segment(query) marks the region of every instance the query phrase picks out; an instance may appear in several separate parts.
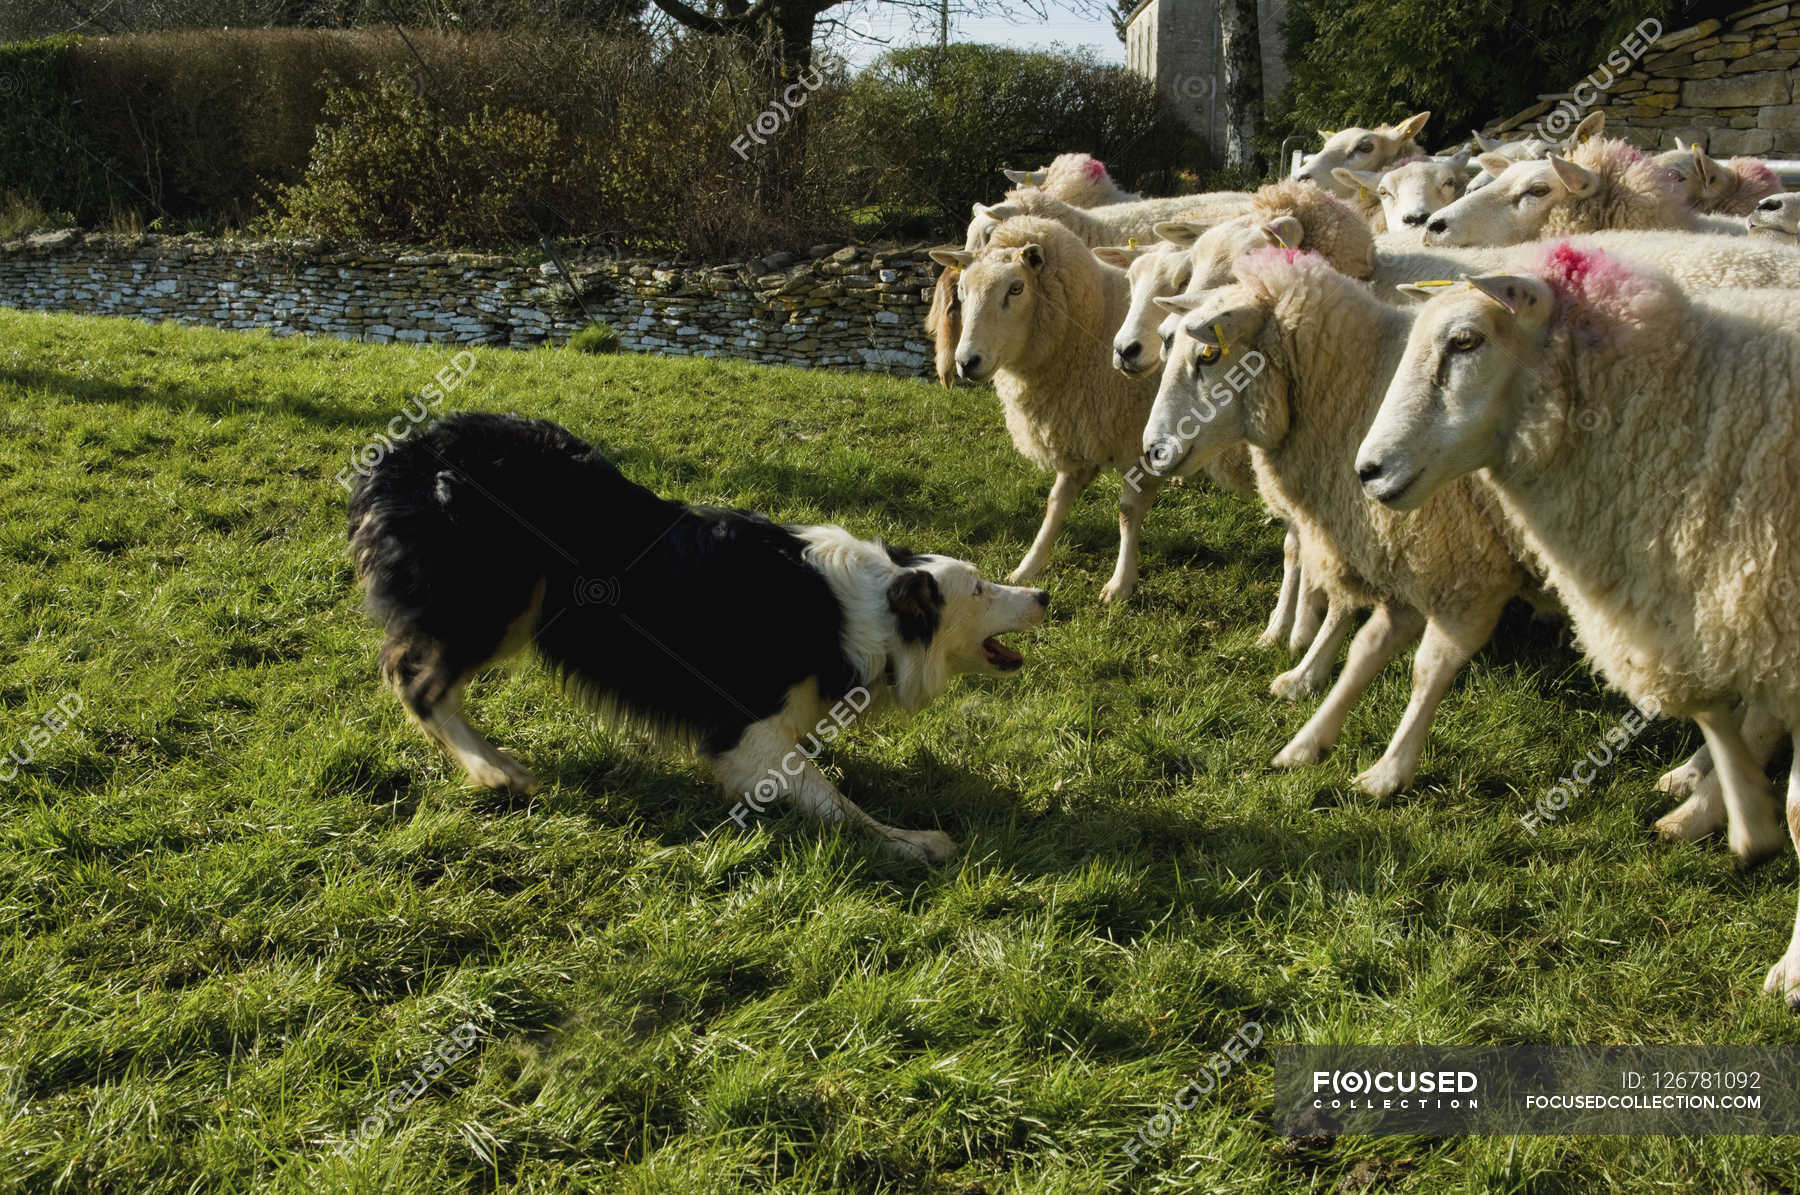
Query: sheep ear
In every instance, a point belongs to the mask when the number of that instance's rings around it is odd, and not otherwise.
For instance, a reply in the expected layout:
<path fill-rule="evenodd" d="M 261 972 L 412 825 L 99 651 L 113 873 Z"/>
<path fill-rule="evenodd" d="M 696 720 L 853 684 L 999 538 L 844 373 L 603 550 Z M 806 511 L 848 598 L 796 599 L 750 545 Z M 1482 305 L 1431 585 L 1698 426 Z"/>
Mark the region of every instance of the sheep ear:
<path fill-rule="evenodd" d="M 1152 303 L 1161 310 L 1174 315 L 1183 315 L 1195 309 L 1203 300 L 1203 296 L 1182 294 L 1174 296 L 1164 296 L 1153 298 Z"/>
<path fill-rule="evenodd" d="M 1414 137 L 1423 129 L 1429 120 L 1432 113 L 1428 110 L 1412 115 L 1395 127 L 1395 134 L 1402 139 Z"/>
<path fill-rule="evenodd" d="M 1714 160 L 1699 146 L 1690 146 L 1703 191 L 1709 191 L 1717 186 L 1721 172 L 1721 164 Z"/>
<path fill-rule="evenodd" d="M 1041 246 L 1035 243 L 1024 245 L 1018 252 L 1018 260 L 1024 265 L 1033 270 L 1041 270 L 1046 262 Z"/>
<path fill-rule="evenodd" d="M 1354 190 L 1360 192 L 1373 190 L 1378 184 L 1381 176 L 1380 172 L 1358 171 L 1343 167 L 1337 167 L 1332 170 L 1333 179 Z"/>
<path fill-rule="evenodd" d="M 1540 327 L 1548 320 L 1552 306 L 1552 291 L 1542 280 L 1527 276 L 1500 274 L 1477 276 L 1464 275 L 1464 280 L 1507 310 L 1521 326 L 1530 329 Z"/>
<path fill-rule="evenodd" d="M 1092 253 L 1097 259 L 1105 264 L 1126 269 L 1135 260 L 1146 252 L 1144 248 L 1136 246 L 1101 246 L 1092 248 Z"/>
<path fill-rule="evenodd" d="M 1212 222 L 1190 221 L 1170 221 L 1154 224 L 1152 231 L 1157 238 L 1184 247 L 1192 246 L 1204 232 L 1212 226 Z"/>
<path fill-rule="evenodd" d="M 1405 296 L 1416 301 L 1426 301 L 1438 294 L 1442 293 L 1443 283 L 1431 285 L 1408 283 L 1396 284 L 1395 290 Z"/>
<path fill-rule="evenodd" d="M 1299 219 L 1290 214 L 1277 217 L 1263 224 L 1260 229 L 1273 245 L 1283 248 L 1298 248 L 1304 239 L 1304 226 Z"/>
<path fill-rule="evenodd" d="M 1041 187 L 1047 179 L 1047 172 L 1041 171 L 1021 171 L 1009 169 L 1003 169 L 1003 173 L 1008 180 L 1018 186 L 1030 186 Z"/>
<path fill-rule="evenodd" d="M 1685 152 L 1694 147 L 1684 140 L 1679 134 L 1674 137 L 1674 147 L 1677 152 Z"/>
<path fill-rule="evenodd" d="M 943 248 L 934 248 L 929 251 L 931 258 L 939 264 L 948 268 L 966 268 L 972 263 L 976 256 L 975 252 L 948 247 Z"/>
<path fill-rule="evenodd" d="M 1267 310 L 1259 305 L 1251 304 L 1215 312 L 1190 312 L 1181 322 L 1181 329 L 1199 343 L 1221 349 L 1228 356 L 1241 346 L 1253 340 L 1261 330 L 1267 318 Z"/>
<path fill-rule="evenodd" d="M 1500 153 L 1488 152 L 1480 155 L 1476 160 L 1483 171 L 1496 177 L 1504 173 L 1513 163 L 1511 159 Z"/>
<path fill-rule="evenodd" d="M 1597 190 L 1599 183 L 1598 175 L 1584 167 L 1553 154 L 1548 159 L 1559 180 L 1570 193 L 1577 197 L 1583 197 Z"/>
<path fill-rule="evenodd" d="M 1605 110 L 1596 110 L 1581 121 L 1576 127 L 1565 144 L 1566 150 L 1572 150 L 1591 138 L 1601 136 L 1605 125 Z"/>
<path fill-rule="evenodd" d="M 1487 137 L 1478 130 L 1472 130 L 1475 147 L 1484 153 L 1498 151 L 1504 144 L 1500 139 Z"/>
<path fill-rule="evenodd" d="M 1332 137 L 1336 135 L 1336 131 L 1320 129 L 1315 130 L 1322 139 L 1329 141 Z"/>
<path fill-rule="evenodd" d="M 1471 157 L 1470 148 L 1465 145 L 1441 161 L 1457 172 L 1465 172 Z"/>

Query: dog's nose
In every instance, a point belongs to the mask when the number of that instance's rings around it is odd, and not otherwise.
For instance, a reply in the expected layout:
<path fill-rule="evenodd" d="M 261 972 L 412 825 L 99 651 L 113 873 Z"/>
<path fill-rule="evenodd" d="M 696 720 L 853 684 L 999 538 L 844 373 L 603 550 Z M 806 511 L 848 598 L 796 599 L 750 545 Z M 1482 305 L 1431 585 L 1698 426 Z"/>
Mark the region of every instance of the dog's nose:
<path fill-rule="evenodd" d="M 1036 590 L 1035 599 L 1041 607 L 1047 607 L 1049 603 L 1049 594 L 1044 590 Z"/>
<path fill-rule="evenodd" d="M 1365 486 L 1380 476 L 1384 470 L 1382 465 L 1375 461 L 1357 462 L 1357 475 L 1361 483 Z"/>
<path fill-rule="evenodd" d="M 1402 221 L 1406 226 L 1415 227 L 1425 224 L 1429 214 L 1422 211 L 1415 211 L 1406 214 L 1402 217 Z"/>
<path fill-rule="evenodd" d="M 1448 226 L 1447 222 L 1443 217 L 1438 217 L 1431 220 L 1426 226 L 1429 232 L 1440 234 L 1447 232 Z"/>
<path fill-rule="evenodd" d="M 979 354 L 974 354 L 965 359 L 958 361 L 958 371 L 964 380 L 968 380 L 978 373 L 982 359 Z"/>

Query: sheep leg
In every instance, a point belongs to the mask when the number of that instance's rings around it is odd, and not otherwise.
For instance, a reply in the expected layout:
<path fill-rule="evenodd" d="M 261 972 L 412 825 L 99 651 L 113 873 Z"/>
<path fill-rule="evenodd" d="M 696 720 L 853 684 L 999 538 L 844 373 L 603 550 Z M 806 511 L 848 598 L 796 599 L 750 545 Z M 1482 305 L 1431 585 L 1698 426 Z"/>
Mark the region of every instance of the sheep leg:
<path fill-rule="evenodd" d="M 1665 775 L 1664 780 L 1693 766 L 1697 760 L 1702 762 L 1702 770 L 1689 798 L 1654 824 L 1658 833 L 1669 841 L 1690 841 L 1699 839 L 1727 825 L 1722 779 L 1712 766 L 1710 749 L 1703 747 L 1685 765 Z M 1751 757 L 1764 768 L 1787 735 L 1786 727 L 1758 706 L 1746 703 L 1742 707 L 1742 733 Z"/>
<path fill-rule="evenodd" d="M 1795 929 L 1786 952 L 1768 973 L 1764 989 L 1767 994 L 1784 996 L 1791 1011 L 1800 1011 L 1800 911 L 1797 911 Z M 1790 836 L 1797 852 L 1800 853 L 1800 734 L 1794 737 L 1794 757 L 1790 770 L 1785 812 Z"/>
<path fill-rule="evenodd" d="M 1386 797 L 1409 784 L 1415 774 L 1435 712 L 1450 684 L 1474 653 L 1489 639 L 1502 609 L 1496 605 L 1487 618 L 1476 618 L 1453 628 L 1435 619 L 1429 621 L 1414 657 L 1412 695 L 1393 738 L 1380 760 L 1356 778 L 1357 787 L 1370 795 Z"/>
<path fill-rule="evenodd" d="M 1704 745 L 1679 766 L 1663 774 L 1654 785 L 1655 790 L 1677 796 L 1686 796 L 1695 792 L 1698 787 L 1712 771 L 1711 751 Z"/>
<path fill-rule="evenodd" d="M 1021 563 L 1007 578 L 1008 583 L 1022 584 L 1033 580 L 1043 572 L 1049 561 L 1055 543 L 1075 501 L 1098 474 L 1098 467 L 1084 467 L 1060 470 L 1057 474 L 1049 495 L 1045 516 L 1035 539 Z"/>
<path fill-rule="evenodd" d="M 1418 636 L 1425 620 L 1414 608 L 1402 604 L 1385 602 L 1378 606 L 1353 640 L 1345 666 L 1333 688 L 1303 728 L 1273 760 L 1274 767 L 1292 767 L 1316 762 L 1335 745 L 1347 715 L 1388 660 Z"/>
<path fill-rule="evenodd" d="M 1299 605 L 1288 642 L 1289 655 L 1299 655 L 1307 651 L 1315 641 L 1328 614 L 1330 600 L 1324 588 L 1314 585 L 1302 565 L 1298 580 Z"/>
<path fill-rule="evenodd" d="M 1128 474 L 1120 496 L 1119 511 L 1120 541 L 1119 553 L 1114 573 L 1099 595 L 1103 603 L 1121 603 L 1129 597 L 1137 585 L 1142 524 L 1162 484 L 1162 478 L 1148 474 L 1135 480 Z"/>
<path fill-rule="evenodd" d="M 1277 604 L 1270 617 L 1266 630 L 1257 640 L 1257 646 L 1273 647 L 1287 640 L 1293 629 L 1301 584 L 1301 566 L 1298 534 L 1289 526 L 1284 537 L 1283 554 L 1283 578 Z"/>
<path fill-rule="evenodd" d="M 1693 714 L 1709 746 L 1723 790 L 1728 842 L 1732 852 L 1745 866 L 1761 860 L 1780 847 L 1782 834 L 1773 810 L 1773 795 L 1767 780 L 1751 753 L 1727 707 L 1719 706 Z"/>
<path fill-rule="evenodd" d="M 1347 602 L 1335 601 L 1328 603 L 1323 623 L 1299 663 L 1292 669 L 1277 676 L 1269 688 L 1273 695 L 1290 700 L 1297 700 L 1315 693 L 1324 687 L 1339 650 L 1352 629 L 1353 611 Z"/>

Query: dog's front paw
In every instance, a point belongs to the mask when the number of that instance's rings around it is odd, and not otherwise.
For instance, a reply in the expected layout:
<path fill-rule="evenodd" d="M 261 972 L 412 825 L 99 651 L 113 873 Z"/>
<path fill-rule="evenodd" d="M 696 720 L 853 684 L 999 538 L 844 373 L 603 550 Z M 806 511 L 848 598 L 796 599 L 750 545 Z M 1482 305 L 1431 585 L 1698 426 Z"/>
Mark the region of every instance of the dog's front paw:
<path fill-rule="evenodd" d="M 486 788 L 507 789 L 526 795 L 532 795 L 539 791 L 541 784 L 530 770 L 508 751 L 495 748 L 495 759 L 481 761 L 475 766 L 470 768 L 470 777 L 478 784 Z"/>
<path fill-rule="evenodd" d="M 944 833 L 936 831 L 911 831 L 891 829 L 887 833 L 887 850 L 893 854 L 911 861 L 931 866 L 939 866 L 953 861 L 960 852 L 954 840 Z"/>

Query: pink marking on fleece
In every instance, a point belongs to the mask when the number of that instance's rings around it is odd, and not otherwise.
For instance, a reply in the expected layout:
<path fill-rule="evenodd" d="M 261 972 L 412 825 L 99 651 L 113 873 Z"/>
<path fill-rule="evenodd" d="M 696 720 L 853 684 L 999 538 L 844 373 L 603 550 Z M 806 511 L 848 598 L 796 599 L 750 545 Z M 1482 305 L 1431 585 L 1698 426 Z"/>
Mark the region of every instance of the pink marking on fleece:
<path fill-rule="evenodd" d="M 1545 250 L 1536 272 L 1555 292 L 1558 319 L 1571 329 L 1587 348 L 1619 347 L 1645 326 L 1657 321 L 1674 298 L 1661 277 L 1639 272 L 1621 260 L 1599 250 L 1579 249 L 1565 240 Z"/>
<path fill-rule="evenodd" d="M 1733 158 L 1728 166 L 1747 184 L 1760 188 L 1767 188 L 1767 194 L 1780 189 L 1779 180 L 1772 170 L 1762 161 L 1757 158 Z"/>
<path fill-rule="evenodd" d="M 1090 157 L 1084 165 L 1083 170 L 1087 179 L 1091 181 L 1099 181 L 1107 176 L 1107 168 L 1102 161 Z"/>

